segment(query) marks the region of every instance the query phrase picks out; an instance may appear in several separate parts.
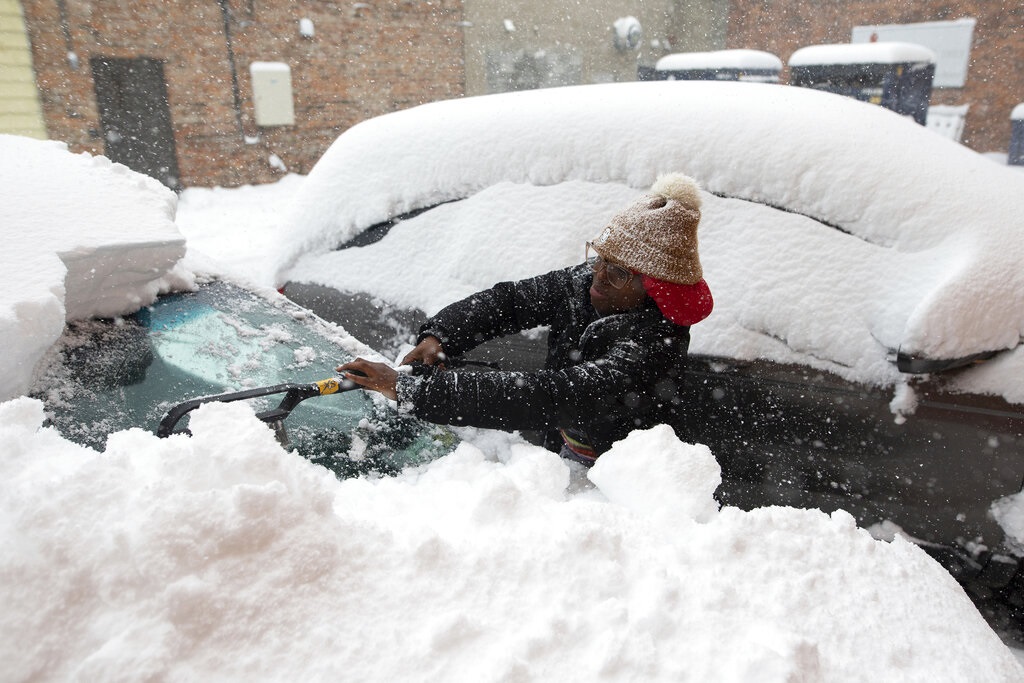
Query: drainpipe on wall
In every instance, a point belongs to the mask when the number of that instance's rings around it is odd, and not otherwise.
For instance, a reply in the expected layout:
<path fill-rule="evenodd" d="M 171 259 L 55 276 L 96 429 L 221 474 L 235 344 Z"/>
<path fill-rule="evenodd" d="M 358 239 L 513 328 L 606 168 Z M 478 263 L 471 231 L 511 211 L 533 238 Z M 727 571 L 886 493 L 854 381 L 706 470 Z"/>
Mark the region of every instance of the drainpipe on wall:
<path fill-rule="evenodd" d="M 66 51 L 66 57 L 71 68 L 75 70 L 79 69 L 79 59 L 74 49 L 71 35 L 67 8 L 65 0 L 57 0 L 57 5 L 61 30 L 64 38 Z"/>
<path fill-rule="evenodd" d="M 227 54 L 231 72 L 233 97 L 236 120 L 238 127 L 239 133 L 245 140 L 245 134 L 242 119 L 241 101 L 236 62 L 233 49 L 230 19 L 230 11 L 228 5 L 228 0 L 218 0 L 218 4 L 222 13 Z"/>

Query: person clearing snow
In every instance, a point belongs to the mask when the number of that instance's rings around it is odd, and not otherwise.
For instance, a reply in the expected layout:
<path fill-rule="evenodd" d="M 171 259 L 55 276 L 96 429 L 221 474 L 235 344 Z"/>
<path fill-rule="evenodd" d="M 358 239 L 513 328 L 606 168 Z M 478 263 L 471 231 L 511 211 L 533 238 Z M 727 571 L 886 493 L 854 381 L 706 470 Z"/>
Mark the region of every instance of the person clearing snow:
<path fill-rule="evenodd" d="M 691 326 L 709 316 L 714 303 L 699 260 L 697 235 L 701 203 L 697 182 L 681 173 L 662 176 L 643 197 L 613 217 L 598 237 L 586 245 L 589 262 L 516 282 L 503 282 L 444 308 L 424 324 L 419 333 L 417 346 L 402 360 L 403 365 L 420 363 L 434 369 L 420 376 L 398 372 L 386 364 L 357 359 L 336 368 L 354 382 L 397 401 L 422 419 L 440 423 L 510 430 L 538 430 L 545 433 L 543 445 L 569 459 L 589 464 L 632 430 L 664 423 L 680 427 L 684 408 L 680 396 Z M 452 373 L 442 371 L 448 358 L 458 356 L 485 341 L 542 325 L 550 326 L 546 366 L 539 372 Z"/>

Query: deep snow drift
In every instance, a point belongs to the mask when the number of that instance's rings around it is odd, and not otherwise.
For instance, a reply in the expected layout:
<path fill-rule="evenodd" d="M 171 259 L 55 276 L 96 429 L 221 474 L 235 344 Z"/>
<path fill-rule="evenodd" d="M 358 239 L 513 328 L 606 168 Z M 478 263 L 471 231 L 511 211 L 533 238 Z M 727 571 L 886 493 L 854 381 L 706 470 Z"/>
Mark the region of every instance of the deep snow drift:
<path fill-rule="evenodd" d="M 207 405 L 192 419 L 193 438 L 158 439 L 140 428 L 111 435 L 102 454 L 71 443 L 47 427 L 41 403 L 22 397 L 0 404 L 0 604 L 0 657 L 9 680 L 338 680 L 595 680 L 845 681 L 906 680 L 1018 681 L 1024 672 L 947 573 L 909 542 L 876 542 L 847 515 L 793 509 L 719 510 L 711 496 L 720 472 L 706 447 L 682 444 L 663 428 L 636 433 L 613 449 L 588 475 L 513 436 L 468 430 L 455 453 L 396 477 L 338 481 L 327 471 L 281 449 L 246 405 Z M 190 242 L 231 246 L 231 239 L 200 238 L 236 228 L 238 245 L 257 227 L 214 210 L 212 192 L 201 192 L 212 220 L 190 222 Z M 47 185 L 24 186 L 18 223 L 2 224 L 12 234 L 54 220 Z M 231 248 L 221 255 L 190 251 L 185 264 L 195 271 L 231 262 Z M 66 159 L 4 155 L 1 165 L 54 164 L 51 177 L 60 179 Z M 44 351 L 51 341 L 24 321 L 11 333 Z M 80 235 L 70 230 L 53 246 L 38 245 L 41 258 L 77 245 Z M 98 196 L 67 188 L 66 204 L 96 208 Z M 246 188 L 220 197 L 245 197 L 239 209 L 250 213 L 262 192 Z M 158 240 L 135 261 L 165 262 L 164 243 Z M 138 285 L 112 281 L 125 301 Z M 110 224 L 133 244 L 133 225 Z M 147 206 L 148 198 L 127 191 L 123 199 Z M 241 253 L 252 264 L 258 249 Z"/>
<path fill-rule="evenodd" d="M 169 284 L 163 279 L 185 253 L 184 241 L 173 222 L 177 197 L 159 182 L 99 156 L 69 154 L 64 144 L 0 134 L 0 223 L 4 240 L 0 263 L 7 284 L 0 294 L 0 335 L 5 341 L 5 353 L 0 356 L 0 401 L 26 392 L 34 366 L 60 334 L 65 321 L 126 314 L 150 303 Z"/>
<path fill-rule="evenodd" d="M 0 436 L 8 446 L 0 467 L 4 547 L 0 652 L 9 680 L 449 680 L 852 681 L 902 680 L 1015 681 L 1024 675 L 1011 652 L 997 639 L 950 576 L 912 544 L 876 542 L 846 514 L 789 509 L 719 510 L 710 496 L 718 482 L 718 466 L 704 447 L 681 445 L 666 427 L 636 433 L 607 453 L 588 475 L 597 487 L 586 486 L 577 471 L 573 492 L 570 468 L 554 454 L 495 435 L 482 436 L 437 462 L 393 478 L 339 481 L 317 466 L 284 452 L 245 406 L 230 404 L 202 407 L 192 422 L 194 437 L 162 440 L 138 430 L 112 435 L 104 455 L 84 450 L 41 428 L 41 405 L 22 398 L 0 406 Z"/>

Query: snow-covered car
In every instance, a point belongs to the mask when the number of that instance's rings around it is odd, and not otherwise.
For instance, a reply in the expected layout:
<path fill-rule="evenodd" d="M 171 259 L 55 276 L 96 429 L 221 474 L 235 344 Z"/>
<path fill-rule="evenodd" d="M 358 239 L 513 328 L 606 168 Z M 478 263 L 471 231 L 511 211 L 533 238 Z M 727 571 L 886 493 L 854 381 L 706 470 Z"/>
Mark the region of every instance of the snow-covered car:
<path fill-rule="evenodd" d="M 979 595 L 1020 590 L 1019 556 L 1004 539 L 1024 474 L 1024 245 L 1017 234 L 1024 211 L 1024 176 L 882 108 L 814 90 L 752 83 L 649 82 L 541 90 L 435 103 L 365 121 L 342 134 L 304 181 L 286 224 L 279 280 L 288 296 L 349 327 L 361 320 L 377 348 L 393 354 L 425 315 L 496 281 L 526 277 L 583 260 L 584 243 L 664 172 L 683 171 L 705 188 L 700 247 L 705 274 L 717 301 L 713 316 L 691 329 L 691 440 L 709 445 L 723 467 L 722 502 L 744 507 L 778 504 L 848 510 L 880 536 L 902 533 L 919 541 Z M 522 351 L 542 330 L 516 342 L 505 367 L 529 367 L 539 357 Z"/>

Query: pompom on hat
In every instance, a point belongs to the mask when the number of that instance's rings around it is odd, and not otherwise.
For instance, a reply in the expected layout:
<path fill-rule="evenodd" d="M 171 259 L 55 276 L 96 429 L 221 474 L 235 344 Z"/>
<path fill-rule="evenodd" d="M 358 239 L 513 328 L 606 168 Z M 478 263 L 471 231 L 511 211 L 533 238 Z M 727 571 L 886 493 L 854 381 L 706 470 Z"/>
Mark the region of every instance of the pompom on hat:
<path fill-rule="evenodd" d="M 692 325 L 706 318 L 713 308 L 713 298 L 704 278 L 698 252 L 697 231 L 701 216 L 700 188 L 693 179 L 681 173 L 673 173 L 659 177 L 647 194 L 612 218 L 608 225 L 591 244 L 604 257 L 643 275 L 643 286 L 666 318 L 679 325 Z"/>

